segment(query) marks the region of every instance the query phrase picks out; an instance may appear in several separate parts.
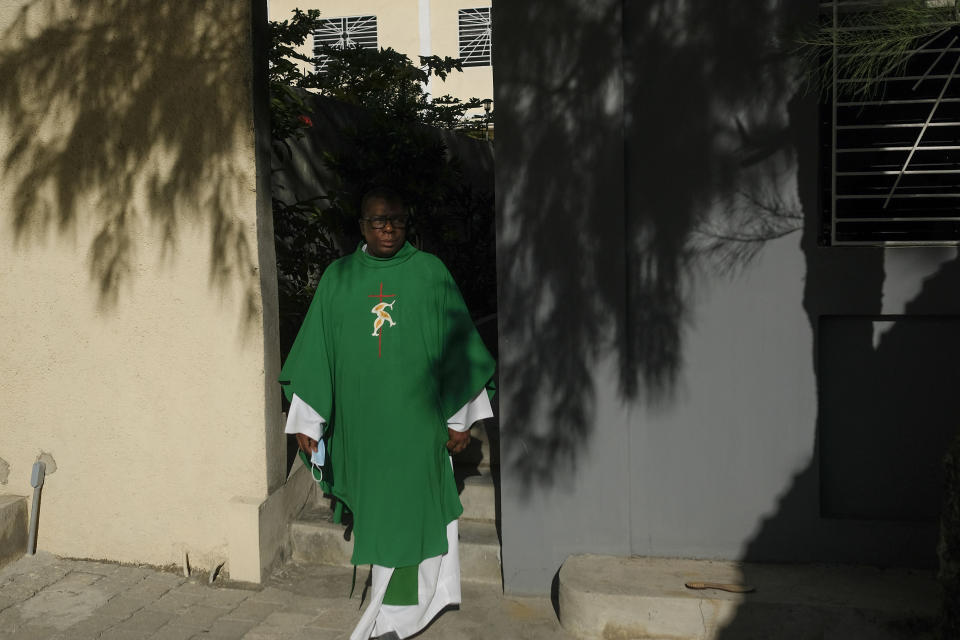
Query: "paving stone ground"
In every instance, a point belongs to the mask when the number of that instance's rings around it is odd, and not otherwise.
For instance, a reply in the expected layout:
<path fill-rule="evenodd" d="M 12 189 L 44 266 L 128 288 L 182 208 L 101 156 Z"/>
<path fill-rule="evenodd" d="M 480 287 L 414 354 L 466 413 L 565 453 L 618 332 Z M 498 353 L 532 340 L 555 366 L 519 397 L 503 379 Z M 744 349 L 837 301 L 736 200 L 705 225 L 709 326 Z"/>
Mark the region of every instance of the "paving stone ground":
<path fill-rule="evenodd" d="M 219 579 L 209 586 L 205 575 L 189 578 L 159 569 L 61 558 L 40 551 L 0 569 L 0 640 L 333 640 L 346 639 L 361 614 L 361 599 L 368 576 L 366 570 L 358 570 L 356 594 L 349 597 L 352 570 L 339 567 L 284 565 L 263 585 L 252 586 Z M 463 583 L 463 606 L 443 612 L 417 639 L 471 640 L 478 639 L 567 639 L 548 599 L 505 597 L 495 585 Z"/>

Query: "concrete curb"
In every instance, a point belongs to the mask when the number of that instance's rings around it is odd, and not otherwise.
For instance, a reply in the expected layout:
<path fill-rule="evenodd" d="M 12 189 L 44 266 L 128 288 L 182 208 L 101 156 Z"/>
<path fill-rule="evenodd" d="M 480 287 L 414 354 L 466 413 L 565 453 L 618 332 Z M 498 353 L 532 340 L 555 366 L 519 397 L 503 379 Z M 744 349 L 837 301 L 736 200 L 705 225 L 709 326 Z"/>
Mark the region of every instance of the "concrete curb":
<path fill-rule="evenodd" d="M 775 638 L 782 640 L 817 637 L 889 639 L 930 637 L 940 595 L 932 572 L 821 565 L 761 565 L 661 558 L 627 558 L 608 556 L 586 555 L 569 557 L 561 569 L 559 579 L 560 624 L 572 635 L 584 639 L 629 638 L 684 640 L 723 640 L 742 637 Z M 689 581 L 747 584 L 756 588 L 754 593 L 738 594 L 717 590 L 690 590 L 683 585 Z"/>

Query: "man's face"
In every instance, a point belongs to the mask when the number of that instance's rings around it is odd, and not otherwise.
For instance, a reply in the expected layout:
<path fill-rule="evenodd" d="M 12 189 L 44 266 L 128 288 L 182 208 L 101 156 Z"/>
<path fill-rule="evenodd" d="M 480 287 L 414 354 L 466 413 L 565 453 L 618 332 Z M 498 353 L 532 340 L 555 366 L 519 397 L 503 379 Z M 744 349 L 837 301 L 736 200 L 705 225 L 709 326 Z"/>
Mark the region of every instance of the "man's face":
<path fill-rule="evenodd" d="M 367 244 L 367 252 L 375 257 L 384 258 L 392 257 L 403 245 L 405 241 L 405 226 L 407 217 L 402 207 L 395 203 L 391 203 L 379 198 L 373 198 L 367 201 L 360 221 L 361 231 Z M 384 226 L 376 229 L 382 222 Z M 399 229 L 396 224 L 402 225 Z"/>

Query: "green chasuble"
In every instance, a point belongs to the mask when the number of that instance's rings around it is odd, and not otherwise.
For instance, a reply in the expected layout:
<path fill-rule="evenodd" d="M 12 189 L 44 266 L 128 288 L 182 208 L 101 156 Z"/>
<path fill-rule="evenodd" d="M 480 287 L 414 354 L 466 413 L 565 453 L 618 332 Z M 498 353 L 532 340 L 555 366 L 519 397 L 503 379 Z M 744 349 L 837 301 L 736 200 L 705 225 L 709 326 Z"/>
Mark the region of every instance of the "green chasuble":
<path fill-rule="evenodd" d="M 456 284 L 440 260 L 406 243 L 392 258 L 376 258 L 360 249 L 334 262 L 325 270 L 302 326 L 279 377 L 288 400 L 295 394 L 327 420 L 327 454 L 330 459 L 332 493 L 354 513 L 353 564 L 376 564 L 388 567 L 406 567 L 447 552 L 446 525 L 463 513 L 446 448 L 448 437 L 446 420 L 490 384 L 495 363 L 477 333 Z"/>

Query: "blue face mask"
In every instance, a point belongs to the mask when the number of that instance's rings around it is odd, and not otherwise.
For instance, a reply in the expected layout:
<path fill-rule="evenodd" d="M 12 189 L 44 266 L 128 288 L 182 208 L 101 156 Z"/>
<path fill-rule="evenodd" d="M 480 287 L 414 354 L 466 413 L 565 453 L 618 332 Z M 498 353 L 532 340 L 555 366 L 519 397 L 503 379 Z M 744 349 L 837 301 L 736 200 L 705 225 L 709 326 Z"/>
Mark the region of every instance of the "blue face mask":
<path fill-rule="evenodd" d="M 325 446 L 324 442 L 321 438 L 317 443 L 317 451 L 312 453 L 310 459 L 312 464 L 319 468 L 323 466 L 325 462 Z"/>

